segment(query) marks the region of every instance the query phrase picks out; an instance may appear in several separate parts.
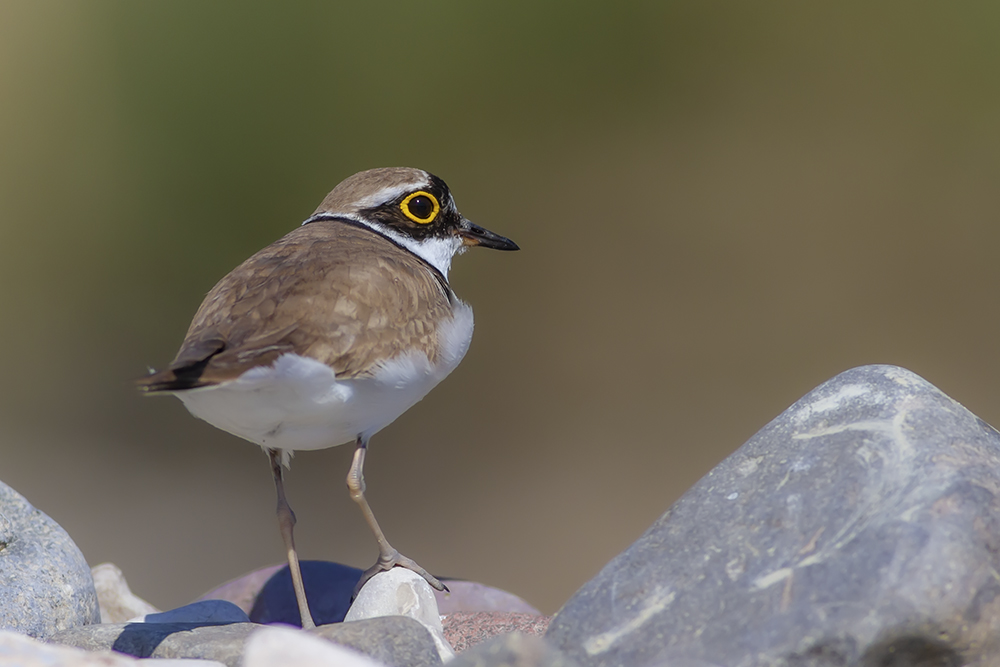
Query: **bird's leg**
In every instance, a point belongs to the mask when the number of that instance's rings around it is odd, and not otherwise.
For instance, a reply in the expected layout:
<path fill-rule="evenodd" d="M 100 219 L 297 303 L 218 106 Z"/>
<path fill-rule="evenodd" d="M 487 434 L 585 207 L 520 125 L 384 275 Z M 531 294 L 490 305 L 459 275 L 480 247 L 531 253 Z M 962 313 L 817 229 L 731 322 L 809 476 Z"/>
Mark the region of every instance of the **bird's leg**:
<path fill-rule="evenodd" d="M 293 530 L 296 520 L 295 516 L 288 503 L 285 496 L 283 481 L 282 451 L 268 448 L 267 452 L 270 460 L 273 477 L 277 494 L 277 517 L 280 531 L 287 553 L 287 557 L 294 590 L 301 618 L 301 626 L 305 629 L 310 629 L 316 627 L 308 606 L 297 553 L 294 543 Z"/>
<path fill-rule="evenodd" d="M 363 470 L 367 446 L 367 439 L 359 436 L 352 464 L 347 477 L 347 484 L 352 499 L 358 504 L 367 523 L 374 534 L 378 544 L 379 556 L 375 564 L 363 573 L 354 590 L 355 597 L 365 583 L 377 573 L 390 570 L 393 566 L 400 566 L 413 571 L 421 576 L 434 588 L 440 591 L 448 590 L 440 581 L 411 559 L 404 556 L 391 546 L 385 537 L 364 495 L 365 485 Z"/>

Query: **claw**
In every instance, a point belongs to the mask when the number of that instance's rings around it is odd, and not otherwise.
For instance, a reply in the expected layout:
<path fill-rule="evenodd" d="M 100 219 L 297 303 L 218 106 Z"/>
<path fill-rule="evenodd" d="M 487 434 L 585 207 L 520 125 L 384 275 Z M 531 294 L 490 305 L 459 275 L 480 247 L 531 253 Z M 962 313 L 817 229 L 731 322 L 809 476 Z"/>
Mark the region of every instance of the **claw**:
<path fill-rule="evenodd" d="M 381 555 L 375 564 L 364 572 L 357 583 L 352 594 L 352 601 L 356 598 L 362 587 L 375 575 L 390 570 L 394 567 L 402 567 L 416 573 L 426 580 L 430 586 L 439 591 L 450 592 L 447 587 L 413 560 L 404 556 L 393 548 L 389 553 Z"/>

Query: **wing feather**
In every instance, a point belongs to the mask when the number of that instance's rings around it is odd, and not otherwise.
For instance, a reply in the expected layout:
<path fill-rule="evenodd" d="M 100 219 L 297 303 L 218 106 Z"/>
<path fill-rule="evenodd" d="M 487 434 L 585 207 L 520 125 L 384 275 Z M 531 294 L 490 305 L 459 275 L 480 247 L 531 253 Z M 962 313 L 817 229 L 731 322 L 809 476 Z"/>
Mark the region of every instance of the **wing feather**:
<path fill-rule="evenodd" d="M 339 221 L 318 221 L 298 228 L 259 252 L 228 274 L 209 292 L 195 316 L 179 351 L 168 368 L 138 381 L 139 387 L 149 392 L 176 391 L 213 385 L 237 378 L 252 367 L 271 364 L 280 356 L 289 352 L 313 358 L 331 366 L 339 378 L 369 377 L 379 367 L 380 361 L 417 348 L 434 361 L 438 350 L 436 322 L 451 315 L 453 294 L 442 277 L 417 256 L 372 231 Z"/>

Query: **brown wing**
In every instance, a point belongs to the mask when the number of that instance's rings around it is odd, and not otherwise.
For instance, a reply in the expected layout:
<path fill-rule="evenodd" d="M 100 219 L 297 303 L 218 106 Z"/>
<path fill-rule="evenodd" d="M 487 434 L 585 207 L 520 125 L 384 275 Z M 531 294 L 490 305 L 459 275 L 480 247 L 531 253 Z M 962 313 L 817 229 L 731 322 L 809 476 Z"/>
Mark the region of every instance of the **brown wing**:
<path fill-rule="evenodd" d="M 178 354 L 169 368 L 137 381 L 145 391 L 173 391 L 210 385 L 234 379 L 253 367 L 270 364 L 281 355 L 291 352 L 329 364 L 340 378 L 369 376 L 378 368 L 378 361 L 416 347 L 433 360 L 437 351 L 437 321 L 450 314 L 452 296 L 445 280 L 419 258 L 367 229 L 339 221 L 319 221 L 300 227 L 261 251 L 228 274 L 209 292 L 194 318 Z"/>

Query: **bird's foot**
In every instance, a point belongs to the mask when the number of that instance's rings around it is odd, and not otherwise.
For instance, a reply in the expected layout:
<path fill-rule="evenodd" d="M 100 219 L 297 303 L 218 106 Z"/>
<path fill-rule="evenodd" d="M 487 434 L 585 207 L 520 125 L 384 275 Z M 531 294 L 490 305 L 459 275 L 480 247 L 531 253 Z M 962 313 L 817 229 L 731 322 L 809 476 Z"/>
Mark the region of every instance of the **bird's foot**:
<path fill-rule="evenodd" d="M 394 567 L 403 567 L 416 573 L 426 580 L 430 586 L 439 591 L 448 591 L 447 587 L 413 560 L 400 554 L 396 549 L 391 549 L 381 554 L 375 564 L 363 573 L 355 587 L 352 596 L 352 600 L 356 597 L 365 583 L 375 575 L 382 572 L 388 571 Z"/>

